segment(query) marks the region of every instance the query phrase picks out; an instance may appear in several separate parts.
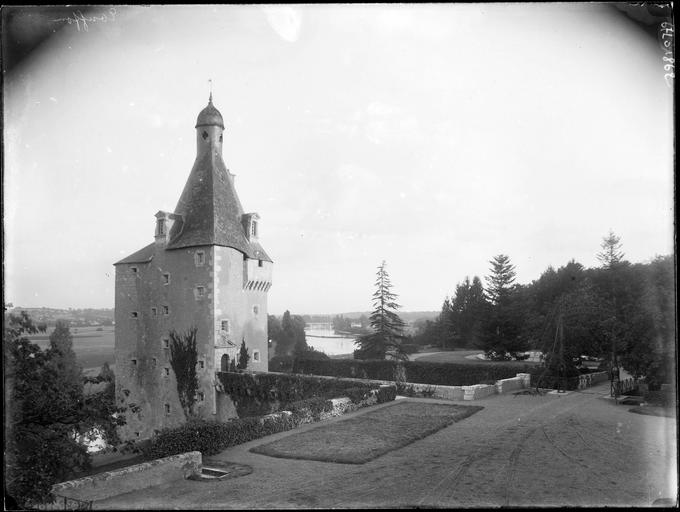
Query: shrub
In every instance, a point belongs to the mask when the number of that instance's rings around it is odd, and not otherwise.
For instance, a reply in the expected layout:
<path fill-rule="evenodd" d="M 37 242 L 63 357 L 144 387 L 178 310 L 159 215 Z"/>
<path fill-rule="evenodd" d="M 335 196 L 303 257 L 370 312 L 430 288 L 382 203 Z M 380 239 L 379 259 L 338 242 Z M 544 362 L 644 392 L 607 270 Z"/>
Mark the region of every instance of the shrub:
<path fill-rule="evenodd" d="M 320 397 L 316 397 L 308 399 L 290 403 L 282 407 L 282 410 L 290 411 L 294 416 L 303 416 L 308 413 L 313 419 L 318 421 L 321 417 L 321 413 L 332 411 L 333 405 L 330 400 Z"/>
<path fill-rule="evenodd" d="M 214 421 L 194 420 L 180 427 L 164 429 L 156 434 L 145 448 L 144 455 L 153 458 L 160 458 L 192 451 L 199 451 L 204 455 L 214 455 L 227 448 L 272 434 L 292 429 L 298 425 L 298 416 L 281 414 L 276 416 L 266 417 L 251 417 L 233 420 L 225 423 L 221 423 Z"/>
<path fill-rule="evenodd" d="M 395 400 L 397 393 L 395 386 L 389 385 L 391 386 L 379 386 L 377 393 L 377 403 L 383 403 Z"/>
<path fill-rule="evenodd" d="M 351 387 L 344 390 L 344 396 L 348 397 L 353 403 L 357 404 L 367 398 L 370 391 L 371 390 L 364 387 Z"/>
<path fill-rule="evenodd" d="M 267 414 L 281 409 L 281 405 L 315 397 L 319 397 L 327 399 L 347 396 L 347 390 L 353 388 L 357 390 L 351 393 L 359 394 L 358 388 L 363 395 L 378 386 L 367 383 L 359 383 L 343 381 L 339 379 L 328 379 L 309 376 L 287 374 L 281 375 L 265 373 L 255 374 L 244 373 L 240 374 L 226 373 L 222 372 L 218 374 L 220 380 L 226 393 L 230 395 L 235 404 L 238 416 L 243 417 Z"/>

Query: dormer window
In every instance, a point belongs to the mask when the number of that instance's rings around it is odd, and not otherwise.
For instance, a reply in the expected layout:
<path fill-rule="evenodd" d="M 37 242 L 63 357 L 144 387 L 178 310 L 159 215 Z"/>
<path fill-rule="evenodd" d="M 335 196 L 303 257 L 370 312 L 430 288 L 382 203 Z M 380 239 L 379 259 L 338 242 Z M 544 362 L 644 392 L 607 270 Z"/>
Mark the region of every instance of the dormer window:
<path fill-rule="evenodd" d="M 156 230 L 156 236 L 164 236 L 166 233 L 166 219 L 164 218 L 159 218 L 157 219 Z"/>
<path fill-rule="evenodd" d="M 257 221 L 253 219 L 251 222 L 251 237 L 256 238 L 258 235 L 258 225 Z"/>

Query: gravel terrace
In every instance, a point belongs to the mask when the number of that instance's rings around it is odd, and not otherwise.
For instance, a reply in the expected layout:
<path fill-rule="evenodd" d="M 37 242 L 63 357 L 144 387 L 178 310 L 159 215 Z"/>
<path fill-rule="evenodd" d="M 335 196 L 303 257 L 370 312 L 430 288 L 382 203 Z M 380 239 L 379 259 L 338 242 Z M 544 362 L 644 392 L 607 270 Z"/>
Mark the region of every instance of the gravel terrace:
<path fill-rule="evenodd" d="M 93 503 L 96 509 L 165 509 L 441 507 L 562 506 L 650 506 L 656 499 L 677 497 L 676 419 L 629 413 L 630 406 L 617 405 L 606 397 L 610 386 L 608 382 L 581 392 L 570 392 L 565 395 L 497 395 L 474 402 L 443 402 L 485 406 L 483 410 L 430 436 L 361 465 L 352 465 L 300 460 L 279 459 L 248 452 L 249 448 L 320 425 L 306 425 L 294 431 L 281 433 L 228 449 L 210 458 L 252 466 L 253 472 L 246 476 L 214 483 L 178 481 Z M 326 424 L 365 414 L 372 407 L 330 420 Z"/>

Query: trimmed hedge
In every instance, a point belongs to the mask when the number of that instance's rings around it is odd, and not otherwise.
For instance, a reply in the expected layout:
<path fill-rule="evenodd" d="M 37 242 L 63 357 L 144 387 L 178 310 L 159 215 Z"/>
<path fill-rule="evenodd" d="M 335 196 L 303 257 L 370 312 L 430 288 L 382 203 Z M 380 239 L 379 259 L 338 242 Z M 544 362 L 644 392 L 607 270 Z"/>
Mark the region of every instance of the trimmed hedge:
<path fill-rule="evenodd" d="M 282 412 L 268 416 L 234 419 L 224 423 L 202 420 L 193 420 L 180 427 L 163 429 L 155 434 L 142 448 L 143 455 L 151 459 L 155 459 L 192 451 L 199 451 L 204 455 L 214 455 L 227 448 L 269 435 L 293 429 L 304 423 L 321 420 L 323 413 L 330 413 L 333 409 L 333 403 L 328 399 L 315 397 L 286 404 L 286 409 L 289 413 Z M 357 398 L 362 392 L 363 399 L 354 403 L 360 407 L 372 404 L 371 394 L 375 396 L 378 404 L 396 399 L 396 388 L 392 386 L 382 386 L 377 389 L 370 389 L 366 393 L 362 387 L 350 388 Z"/>
<path fill-rule="evenodd" d="M 192 451 L 199 451 L 204 455 L 214 455 L 227 448 L 269 435 L 295 428 L 299 423 L 299 416 L 282 414 L 277 416 L 267 417 L 252 417 L 233 420 L 223 423 L 212 421 L 194 420 L 180 427 L 163 429 L 155 435 L 144 449 L 144 455 L 155 459 Z"/>
<path fill-rule="evenodd" d="M 422 362 L 415 360 L 402 363 L 405 373 L 405 382 L 435 385 L 458 386 L 486 383 L 493 383 L 499 379 L 512 378 L 518 373 L 527 373 L 536 366 L 529 364 L 518 364 L 514 362 L 510 364 L 481 362 L 459 363 L 446 363 Z M 333 359 L 326 361 L 297 360 L 297 370 L 302 373 L 350 378 L 359 378 L 392 381 L 400 380 L 396 377 L 398 363 L 390 360 L 368 360 Z"/>
<path fill-rule="evenodd" d="M 284 404 L 288 404 L 317 397 L 324 399 L 336 398 L 345 396 L 356 397 L 363 396 L 377 388 L 376 384 L 348 382 L 337 379 L 324 379 L 311 376 L 295 375 L 282 375 L 263 373 L 258 374 L 221 372 L 217 374 L 225 392 L 230 395 L 235 404 L 239 417 L 260 416 L 279 410 L 285 409 Z"/>

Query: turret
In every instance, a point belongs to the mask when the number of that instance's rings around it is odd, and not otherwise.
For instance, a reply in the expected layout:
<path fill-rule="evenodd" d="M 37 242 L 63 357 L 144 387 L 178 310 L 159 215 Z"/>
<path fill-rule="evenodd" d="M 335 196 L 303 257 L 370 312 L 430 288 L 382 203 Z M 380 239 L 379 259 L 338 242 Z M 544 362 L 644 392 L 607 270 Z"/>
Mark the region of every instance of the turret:
<path fill-rule="evenodd" d="M 197 160 L 208 152 L 213 152 L 214 155 L 222 156 L 222 147 L 224 127 L 224 122 L 221 114 L 213 105 L 211 92 L 208 105 L 199 113 L 196 124 L 197 156 Z"/>

